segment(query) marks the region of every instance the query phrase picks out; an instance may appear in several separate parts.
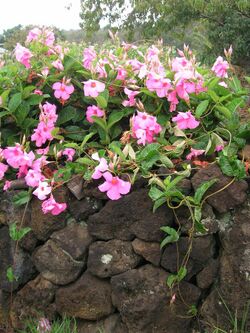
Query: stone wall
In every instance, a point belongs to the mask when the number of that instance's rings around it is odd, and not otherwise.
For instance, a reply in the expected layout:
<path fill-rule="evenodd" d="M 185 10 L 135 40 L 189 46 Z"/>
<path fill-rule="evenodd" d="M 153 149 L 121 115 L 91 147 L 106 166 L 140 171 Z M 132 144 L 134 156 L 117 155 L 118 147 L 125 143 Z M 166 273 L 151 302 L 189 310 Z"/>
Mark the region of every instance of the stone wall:
<path fill-rule="evenodd" d="M 4 327 L 8 315 L 14 328 L 21 328 L 27 316 L 38 317 L 43 314 L 51 319 L 59 315 L 65 315 L 77 318 L 79 333 L 97 333 L 100 328 L 106 333 L 172 333 L 211 332 L 213 325 L 228 329 L 230 322 L 224 303 L 232 311 L 233 317 L 236 310 L 239 318 L 243 317 L 244 307 L 250 297 L 250 198 L 246 198 L 247 185 L 245 181 L 235 182 L 223 192 L 209 198 L 203 210 L 202 220 L 208 231 L 205 235 L 196 234 L 187 268 L 188 272 L 186 277 L 175 291 L 176 299 L 171 301 L 171 296 L 166 283 L 168 275 L 176 272 L 178 263 L 185 254 L 188 246 L 189 212 L 183 208 L 177 210 L 175 215 L 166 207 L 161 207 L 153 215 L 152 204 L 143 181 L 138 182 L 130 194 L 117 201 L 108 201 L 104 195 L 98 191 L 96 183 L 83 184 L 81 179 L 77 178 L 65 187 L 58 190 L 56 194 L 57 201 L 68 201 L 68 212 L 55 217 L 42 214 L 39 200 L 33 199 L 26 212 L 22 226 L 30 226 L 33 230 L 25 236 L 17 246 L 9 237 L 8 225 L 15 221 L 20 223 L 23 215 L 23 209 L 14 208 L 10 198 L 18 191 L 9 191 L 1 195 L 0 222 L 0 327 Z M 216 191 L 231 180 L 227 177 L 223 176 L 217 166 L 213 165 L 196 173 L 191 180 L 185 180 L 182 185 L 187 194 L 205 181 L 215 177 L 219 180 L 211 191 Z M 170 244 L 160 251 L 160 243 L 164 235 L 159 227 L 166 226 L 176 227 L 181 224 L 181 237 L 177 244 Z M 6 277 L 6 269 L 14 263 L 17 280 L 11 286 Z M 193 304 L 199 309 L 199 316 L 194 318 L 188 311 Z M 12 306 L 9 306 L 11 287 L 13 292 Z"/>

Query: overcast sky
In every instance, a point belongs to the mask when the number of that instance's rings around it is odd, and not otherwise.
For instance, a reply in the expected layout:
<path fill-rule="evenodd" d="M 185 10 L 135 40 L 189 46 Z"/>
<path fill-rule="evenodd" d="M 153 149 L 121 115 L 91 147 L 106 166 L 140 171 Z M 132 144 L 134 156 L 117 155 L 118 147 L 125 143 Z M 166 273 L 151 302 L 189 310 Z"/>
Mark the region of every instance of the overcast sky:
<path fill-rule="evenodd" d="M 62 29 L 79 29 L 79 24 L 80 20 L 79 16 L 80 10 L 80 0 L 1 0 L 0 13 L 0 33 L 9 28 L 11 28 L 19 24 L 24 25 L 44 25 L 48 26 L 52 25 Z"/>

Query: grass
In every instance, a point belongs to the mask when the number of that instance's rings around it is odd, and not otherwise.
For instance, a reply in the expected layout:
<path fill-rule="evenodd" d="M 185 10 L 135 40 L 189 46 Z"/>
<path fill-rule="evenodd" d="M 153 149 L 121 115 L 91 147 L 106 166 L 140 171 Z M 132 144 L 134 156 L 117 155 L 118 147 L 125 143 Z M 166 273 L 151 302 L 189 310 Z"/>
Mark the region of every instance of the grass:
<path fill-rule="evenodd" d="M 78 333 L 76 323 L 74 319 L 65 317 L 62 319 L 58 319 L 54 321 L 51 324 L 51 329 L 50 333 Z M 38 324 L 38 320 L 28 320 L 26 323 L 25 329 L 23 330 L 19 330 L 18 333 L 40 333 L 37 329 Z"/>

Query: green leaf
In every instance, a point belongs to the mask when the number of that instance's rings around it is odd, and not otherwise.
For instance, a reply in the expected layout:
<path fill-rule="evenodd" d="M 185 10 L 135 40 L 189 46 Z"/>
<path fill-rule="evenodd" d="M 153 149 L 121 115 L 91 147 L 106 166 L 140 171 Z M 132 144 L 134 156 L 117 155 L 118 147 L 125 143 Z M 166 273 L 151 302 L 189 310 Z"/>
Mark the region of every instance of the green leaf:
<path fill-rule="evenodd" d="M 10 100 L 8 106 L 10 112 L 12 113 L 18 108 L 22 101 L 22 95 L 21 93 L 17 93 L 13 95 Z"/>
<path fill-rule="evenodd" d="M 83 128 L 78 126 L 69 126 L 65 127 L 65 132 L 66 130 L 65 137 L 66 137 L 76 141 L 81 142 L 83 141 L 86 135 L 87 131 L 83 130 Z"/>
<path fill-rule="evenodd" d="M 80 158 L 79 158 L 75 161 L 78 163 L 85 165 L 95 165 L 96 163 L 92 160 L 86 157 L 82 157 Z"/>
<path fill-rule="evenodd" d="M 28 86 L 24 88 L 22 92 L 22 98 L 25 99 L 29 97 L 32 91 L 33 92 L 36 88 L 36 86 Z"/>
<path fill-rule="evenodd" d="M 29 202 L 31 198 L 31 196 L 29 192 L 27 191 L 20 191 L 18 194 L 14 195 L 13 199 L 12 200 L 14 205 L 19 206 L 23 205 Z"/>
<path fill-rule="evenodd" d="M 103 109 L 105 109 L 107 106 L 108 105 L 109 93 L 107 89 L 106 88 L 103 92 L 98 95 L 95 99 L 96 100 L 99 107 Z"/>
<path fill-rule="evenodd" d="M 0 118 L 2 118 L 2 117 L 12 114 L 8 111 L 3 111 L 1 112 L 0 113 Z"/>
<path fill-rule="evenodd" d="M 162 197 L 158 199 L 154 202 L 153 211 L 154 214 L 156 210 L 165 203 L 166 203 L 166 197 Z"/>
<path fill-rule="evenodd" d="M 60 128 L 58 127 L 54 127 L 56 128 L 52 129 L 51 134 L 53 137 L 54 138 L 58 140 L 63 140 L 64 138 L 63 136 L 58 134 L 60 132 Z"/>
<path fill-rule="evenodd" d="M 176 281 L 177 281 L 177 275 L 171 274 L 170 274 L 167 279 L 167 286 L 171 289 Z"/>
<path fill-rule="evenodd" d="M 76 115 L 76 110 L 75 108 L 71 106 L 67 106 L 58 113 L 58 118 L 56 124 L 59 126 L 73 119 Z"/>
<path fill-rule="evenodd" d="M 219 100 L 219 96 L 212 90 L 208 90 L 207 94 L 211 97 L 213 101 L 217 103 Z"/>
<path fill-rule="evenodd" d="M 156 187 L 154 186 L 152 186 L 149 191 L 149 193 L 148 193 L 150 198 L 154 201 L 158 200 L 159 199 L 164 196 L 164 192 L 163 192 Z"/>
<path fill-rule="evenodd" d="M 182 266 L 177 273 L 177 278 L 178 282 L 182 281 L 185 277 L 187 275 L 187 271 L 186 267 Z"/>
<path fill-rule="evenodd" d="M 43 96 L 36 94 L 32 94 L 25 100 L 30 104 L 28 105 L 34 106 L 32 105 L 37 105 L 41 103 L 45 96 L 41 95 Z"/>
<path fill-rule="evenodd" d="M 215 109 L 217 109 L 222 115 L 228 119 L 230 119 L 232 117 L 232 113 L 231 112 L 227 107 L 219 105 L 216 105 Z"/>
<path fill-rule="evenodd" d="M 194 202 L 198 205 L 200 204 L 202 199 L 204 195 L 210 187 L 211 187 L 219 180 L 215 179 L 214 179 L 207 181 L 198 187 L 195 192 L 194 198 Z"/>
<path fill-rule="evenodd" d="M 161 155 L 160 158 L 160 160 L 165 167 L 170 168 L 174 168 L 174 165 L 170 159 L 165 155 Z"/>
<path fill-rule="evenodd" d="M 204 114 L 207 109 L 207 108 L 209 104 L 209 100 L 205 100 L 201 102 L 197 107 L 195 113 L 196 117 L 199 118 Z"/>
<path fill-rule="evenodd" d="M 9 228 L 9 234 L 12 240 L 13 239 L 14 241 L 18 241 L 22 239 L 26 234 L 32 230 L 32 229 L 28 227 L 22 228 L 18 230 L 17 228 L 17 224 L 16 223 L 12 223 Z"/>
<path fill-rule="evenodd" d="M 64 167 L 66 168 L 61 168 L 56 171 L 54 175 L 54 178 L 56 182 L 60 182 L 61 181 L 65 182 L 69 180 L 70 180 L 72 174 L 71 169 L 71 168 Z"/>
<path fill-rule="evenodd" d="M 82 142 L 80 146 L 81 151 L 86 144 L 92 137 L 93 135 L 94 137 L 95 133 L 91 132 L 85 136 L 83 141 Z"/>
<path fill-rule="evenodd" d="M 10 283 L 14 282 L 14 280 L 18 280 L 17 279 L 14 274 L 12 266 L 11 268 L 10 266 L 7 270 L 6 274 L 7 278 Z"/>
<path fill-rule="evenodd" d="M 109 130 L 114 124 L 115 124 L 121 120 L 124 116 L 124 113 L 121 111 L 115 110 L 117 111 L 114 111 L 110 114 L 108 118 L 108 122 L 107 126 Z"/>
<path fill-rule="evenodd" d="M 238 179 L 244 179 L 246 176 L 246 172 L 244 164 L 239 160 L 238 161 L 237 157 L 232 157 L 230 158 L 226 156 L 222 155 L 219 158 L 219 164 L 223 173 L 224 174 L 228 176 L 235 177 Z"/>
<path fill-rule="evenodd" d="M 113 141 L 109 146 L 109 147 L 113 152 L 119 156 L 124 160 L 126 160 L 126 158 L 120 147 L 121 146 L 120 142 L 116 141 Z"/>
<path fill-rule="evenodd" d="M 28 115 L 30 111 L 30 107 L 28 103 L 24 101 L 20 104 L 20 105 L 14 112 L 15 118 L 16 116 L 17 125 L 20 126 L 21 126 L 23 122 L 26 118 Z"/>
<path fill-rule="evenodd" d="M 160 228 L 161 230 L 168 234 L 168 236 L 164 238 L 162 242 L 161 243 L 160 247 L 162 248 L 166 245 L 170 243 L 177 242 L 179 238 L 179 235 L 177 231 L 173 228 L 166 226 Z"/>
<path fill-rule="evenodd" d="M 92 118 L 94 121 L 94 123 L 101 127 L 106 133 L 107 131 L 107 125 L 105 120 L 96 116 L 92 116 Z"/>

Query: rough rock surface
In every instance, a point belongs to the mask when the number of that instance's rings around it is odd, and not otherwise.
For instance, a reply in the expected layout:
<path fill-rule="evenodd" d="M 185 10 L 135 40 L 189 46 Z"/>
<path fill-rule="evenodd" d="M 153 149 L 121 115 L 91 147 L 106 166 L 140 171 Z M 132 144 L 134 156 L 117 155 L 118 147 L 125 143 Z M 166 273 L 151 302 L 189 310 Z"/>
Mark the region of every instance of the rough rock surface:
<path fill-rule="evenodd" d="M 230 328 L 230 323 L 228 319 L 228 313 L 223 303 L 227 305 L 233 316 L 234 316 L 237 310 L 237 316 L 239 320 L 243 317 L 244 310 L 250 297 L 250 230 L 249 226 L 250 216 L 250 197 L 243 207 L 239 207 L 236 211 L 232 227 L 221 234 L 221 238 L 223 249 L 222 254 L 220 258 L 219 281 L 215 289 L 214 287 L 211 292 L 202 305 L 201 312 L 205 322 L 216 325 L 226 330 Z M 250 330 L 250 318 L 248 313 L 246 325 L 246 331 Z"/>
<path fill-rule="evenodd" d="M 208 198 L 207 202 L 219 212 L 223 213 L 241 204 L 246 200 L 247 196 L 246 191 L 248 186 L 246 181 L 241 180 L 233 182 L 229 187 L 224 190 Z M 220 169 L 216 164 L 212 164 L 206 168 L 201 169 L 193 176 L 191 180 L 193 186 L 195 190 L 203 183 L 212 179 L 216 179 L 218 180 L 206 193 L 206 196 L 221 189 L 228 184 L 233 179 L 224 175 L 223 175 Z"/>
<path fill-rule="evenodd" d="M 78 201 L 73 198 L 72 197 L 69 201 L 68 207 L 70 212 L 75 219 L 80 220 L 84 220 L 90 216 L 90 215 L 95 213 L 99 211 L 102 207 L 102 201 L 94 198 L 91 198 L 87 197 L 83 199 L 79 201 Z"/>
<path fill-rule="evenodd" d="M 82 260 L 85 256 L 87 252 L 89 246 L 93 240 L 89 233 L 86 225 L 74 223 L 72 223 L 63 229 L 55 232 L 51 235 L 51 239 L 55 242 L 65 251 L 71 255 L 74 259 L 78 260 Z"/>
<path fill-rule="evenodd" d="M 56 293 L 56 305 L 58 312 L 62 315 L 64 314 L 68 316 L 76 317 L 81 318 L 87 320 L 98 320 L 111 314 L 114 310 L 111 300 L 111 287 L 109 282 L 95 277 L 88 272 L 85 272 L 77 281 L 72 284 L 68 286 L 59 288 Z"/>
<path fill-rule="evenodd" d="M 102 278 L 108 277 L 124 272 L 137 266 L 141 259 L 133 250 L 131 242 L 118 240 L 111 240 L 107 242 L 102 241 L 98 241 L 92 244 L 89 249 L 88 264 L 87 262 L 88 269 L 92 274 Z"/>
<path fill-rule="evenodd" d="M 133 192 L 117 201 L 109 201 L 99 213 L 90 216 L 88 223 L 89 233 L 99 239 L 106 240 L 115 238 L 123 240 L 132 240 L 135 236 L 146 241 L 159 241 L 162 239 L 163 233 L 160 229 L 161 226 L 167 225 L 171 225 L 173 221 L 173 216 L 171 211 L 166 207 L 160 207 L 155 214 L 152 211 L 152 202 L 148 195 L 148 191 L 143 189 L 138 191 Z"/>
<path fill-rule="evenodd" d="M 138 269 L 131 270 L 111 278 L 112 294 L 113 303 L 118 309 L 121 315 L 123 321 L 127 326 L 130 333 L 185 333 L 189 332 L 190 323 L 190 319 L 185 319 L 181 318 L 187 311 L 186 307 L 177 295 L 174 307 L 170 308 L 170 296 L 166 287 L 166 279 L 168 275 L 164 270 L 155 267 L 151 265 L 145 265 Z M 198 300 L 200 293 L 199 289 L 193 285 L 183 282 L 180 286 L 182 297 L 190 304 L 195 304 Z M 174 314 L 179 314 L 179 317 Z"/>
<path fill-rule="evenodd" d="M 188 273 L 186 278 L 189 279 L 203 268 L 210 259 L 214 257 L 215 251 L 215 243 L 214 239 L 212 235 L 201 237 L 197 237 L 193 239 L 192 248 L 188 262 L 187 267 L 187 271 Z M 177 262 L 181 263 L 184 257 L 188 250 L 189 245 L 189 241 L 188 237 L 181 237 L 177 243 L 170 244 L 166 246 L 162 255 L 161 262 L 161 266 L 171 273 L 177 273 Z M 179 252 L 179 261 L 177 253 L 178 254 Z M 178 246 L 178 253 L 177 251 Z"/>
<path fill-rule="evenodd" d="M 196 275 L 197 286 L 202 289 L 206 289 L 210 287 L 215 280 L 218 274 L 219 263 L 218 259 L 211 259 L 207 265 Z"/>
<path fill-rule="evenodd" d="M 33 265 L 29 254 L 24 251 L 20 248 L 15 246 L 15 242 L 11 239 L 9 235 L 9 231 L 8 227 L 2 227 L 0 230 L 0 289 L 6 291 L 10 291 L 11 285 L 7 278 L 6 274 L 9 267 L 13 267 L 13 272 L 17 279 L 13 281 L 12 285 L 12 289 L 15 290 L 21 285 L 29 281 L 34 275 L 36 271 L 34 265 Z"/>
<path fill-rule="evenodd" d="M 85 262 L 83 261 L 76 260 L 68 253 L 52 240 L 48 240 L 45 244 L 36 250 L 33 255 L 33 261 L 37 269 L 41 274 L 45 278 L 55 284 L 62 285 L 68 284 L 73 281 L 78 277 L 84 266 Z"/>
<path fill-rule="evenodd" d="M 102 332 L 113 333 L 128 333 L 128 332 L 124 325 L 121 321 L 119 314 L 112 314 L 106 318 L 97 322 L 85 321 L 82 320 L 77 322 L 78 333 L 98 333 Z"/>
<path fill-rule="evenodd" d="M 32 317 L 33 318 L 39 318 L 43 312 L 48 318 L 53 318 L 55 310 L 52 304 L 55 296 L 55 292 L 57 287 L 49 281 L 45 279 L 39 274 L 35 279 L 26 284 L 17 294 L 14 299 L 13 304 L 11 311 L 11 321 L 14 328 L 22 328 L 24 323 L 25 319 Z"/>
<path fill-rule="evenodd" d="M 141 256 L 146 260 L 156 266 L 159 266 L 161 257 L 161 253 L 160 244 L 156 242 L 146 242 L 136 238 L 136 239 L 133 240 L 132 245 L 134 250 L 137 254 Z"/>

